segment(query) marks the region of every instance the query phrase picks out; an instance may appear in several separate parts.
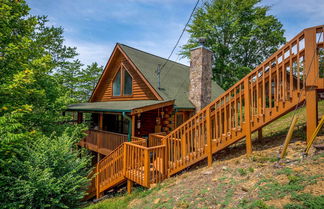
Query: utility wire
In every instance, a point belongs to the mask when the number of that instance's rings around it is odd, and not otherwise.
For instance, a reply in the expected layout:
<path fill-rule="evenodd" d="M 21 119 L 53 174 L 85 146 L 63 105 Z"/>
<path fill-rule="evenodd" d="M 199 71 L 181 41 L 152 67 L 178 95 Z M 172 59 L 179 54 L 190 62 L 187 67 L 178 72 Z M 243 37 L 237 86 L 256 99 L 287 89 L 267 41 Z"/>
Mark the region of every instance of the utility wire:
<path fill-rule="evenodd" d="M 167 59 L 164 63 L 160 69 L 161 72 L 165 66 L 170 60 L 170 59 L 178 45 L 184 33 L 185 32 L 188 25 L 198 5 L 200 1 L 201 0 L 197 0 L 197 1 L 191 13 L 189 18 L 184 27 L 181 33 L 181 34 L 178 39 L 170 54 Z"/>

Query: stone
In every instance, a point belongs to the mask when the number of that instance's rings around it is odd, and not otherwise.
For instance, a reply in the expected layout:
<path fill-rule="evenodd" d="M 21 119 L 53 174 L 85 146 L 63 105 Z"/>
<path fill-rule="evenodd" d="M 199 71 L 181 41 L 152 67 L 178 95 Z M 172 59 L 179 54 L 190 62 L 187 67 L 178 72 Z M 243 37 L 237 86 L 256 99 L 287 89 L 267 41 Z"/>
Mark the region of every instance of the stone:
<path fill-rule="evenodd" d="M 210 103 L 211 101 L 212 67 L 212 52 L 208 49 L 202 46 L 195 48 L 191 50 L 190 61 L 190 75 L 189 81 L 190 79 L 189 90 L 189 100 L 192 102 L 196 109 L 198 111 Z"/>
<path fill-rule="evenodd" d="M 153 201 L 154 204 L 158 204 L 160 202 L 160 198 L 158 198 Z"/>
<path fill-rule="evenodd" d="M 212 170 L 208 170 L 201 173 L 204 175 L 211 175 L 212 174 Z"/>

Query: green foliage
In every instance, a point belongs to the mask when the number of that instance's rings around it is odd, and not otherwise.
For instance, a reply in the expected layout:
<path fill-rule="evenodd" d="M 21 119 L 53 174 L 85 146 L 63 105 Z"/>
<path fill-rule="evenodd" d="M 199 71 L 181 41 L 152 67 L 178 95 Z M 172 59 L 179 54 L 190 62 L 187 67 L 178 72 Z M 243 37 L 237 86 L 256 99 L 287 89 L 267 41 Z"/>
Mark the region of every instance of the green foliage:
<path fill-rule="evenodd" d="M 240 175 L 243 176 L 247 175 L 247 171 L 243 168 L 238 168 L 237 170 Z"/>
<path fill-rule="evenodd" d="M 301 191 L 306 187 L 304 186 L 314 184 L 318 181 L 316 180 L 321 177 L 321 175 L 309 176 L 307 176 L 293 172 L 291 169 L 283 169 L 280 171 L 276 173 L 279 174 L 286 174 L 288 178 L 289 182 L 285 184 L 280 183 L 274 179 L 264 179 L 259 181 L 258 184 L 265 183 L 263 186 L 260 186 L 259 191 L 259 197 L 263 198 L 265 200 L 275 199 L 279 199 L 289 194 L 294 194 L 297 192 Z"/>
<path fill-rule="evenodd" d="M 62 123 L 66 119 L 61 113 L 68 104 L 75 101 L 66 91 L 68 87 L 64 85 L 56 74 L 63 71 L 69 71 L 76 61 L 72 61 L 76 54 L 75 48 L 68 47 L 63 45 L 63 28 L 48 27 L 46 17 L 29 15 L 29 8 L 25 1 L 0 0 L 0 130 L 0 208 L 73 208 L 77 207 L 86 190 L 89 158 L 86 154 L 76 149 L 75 142 L 81 138 L 84 126 L 73 126 Z"/>
<path fill-rule="evenodd" d="M 202 37 L 206 37 L 206 46 L 214 52 L 214 57 L 213 78 L 222 88 L 227 89 L 243 77 L 269 56 L 276 51 L 279 46 L 285 42 L 284 33 L 282 26 L 278 19 L 271 15 L 266 15 L 270 7 L 256 5 L 261 2 L 259 0 L 215 0 L 211 1 L 206 1 L 202 7 L 195 12 L 193 20 L 188 29 L 190 36 L 188 43 L 183 46 L 182 55 L 189 56 L 189 50 L 198 45 L 197 38 Z"/>
<path fill-rule="evenodd" d="M 33 138 L 33 142 L 26 148 L 23 157 L 21 154 L 13 161 L 1 165 L 0 183 L 2 190 L 0 197 L 0 208 L 74 208 L 80 205 L 80 200 L 83 198 L 88 180 L 86 177 L 88 173 L 89 159 L 83 151 L 76 150 L 75 139 L 74 135 L 70 136 L 64 133 L 61 137 L 50 137 L 44 136 Z"/>
<path fill-rule="evenodd" d="M 239 203 L 238 208 L 247 209 L 268 209 L 275 208 L 270 206 L 269 206 L 265 204 L 262 200 L 255 200 L 251 202 L 249 200 L 245 199 L 244 199 Z"/>
<path fill-rule="evenodd" d="M 324 208 L 324 195 L 316 196 L 306 193 L 302 193 L 302 194 L 293 195 L 291 199 L 294 201 L 296 201 L 299 203 L 291 203 L 284 206 L 284 209 L 315 209 Z"/>

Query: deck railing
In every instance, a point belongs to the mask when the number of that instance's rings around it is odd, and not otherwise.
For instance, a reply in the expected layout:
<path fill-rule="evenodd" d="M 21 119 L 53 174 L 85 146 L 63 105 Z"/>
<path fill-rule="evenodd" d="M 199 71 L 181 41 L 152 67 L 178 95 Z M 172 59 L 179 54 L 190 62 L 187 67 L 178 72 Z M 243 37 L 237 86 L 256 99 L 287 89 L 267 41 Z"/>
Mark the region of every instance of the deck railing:
<path fill-rule="evenodd" d="M 97 130 L 89 130 L 87 131 L 87 135 L 79 144 L 82 146 L 84 146 L 91 150 L 98 152 L 102 154 L 107 155 L 113 150 L 115 149 L 124 142 L 128 142 L 128 136 L 124 134 L 117 133 L 105 131 Z"/>
<path fill-rule="evenodd" d="M 159 133 L 155 133 L 149 134 L 148 143 L 147 141 L 148 145 L 146 146 L 151 147 L 162 145 L 162 137 L 163 139 L 166 135 L 166 133 L 165 132 L 161 132 Z"/>

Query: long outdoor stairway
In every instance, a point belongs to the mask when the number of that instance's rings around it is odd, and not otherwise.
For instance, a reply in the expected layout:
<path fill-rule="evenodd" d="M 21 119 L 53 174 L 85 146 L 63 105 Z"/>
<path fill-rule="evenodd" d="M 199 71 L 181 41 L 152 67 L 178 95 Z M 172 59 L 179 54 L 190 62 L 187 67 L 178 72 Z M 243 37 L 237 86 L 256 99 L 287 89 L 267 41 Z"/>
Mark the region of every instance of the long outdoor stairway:
<path fill-rule="evenodd" d="M 150 135 L 148 140 L 133 137 L 133 142 L 124 142 L 105 157 L 97 164 L 95 177 L 89 191 L 98 198 L 104 191 L 127 181 L 128 187 L 134 182 L 143 186 L 148 187 L 198 162 L 207 158 L 209 166 L 212 162 L 212 155 L 234 143 L 245 138 L 248 155 L 252 152 L 251 134 L 298 107 L 306 104 L 307 122 L 307 138 L 315 129 L 317 121 L 317 93 L 324 90 L 324 25 L 305 29 L 251 72 L 220 96 L 180 126 L 166 136 L 156 134 Z"/>

